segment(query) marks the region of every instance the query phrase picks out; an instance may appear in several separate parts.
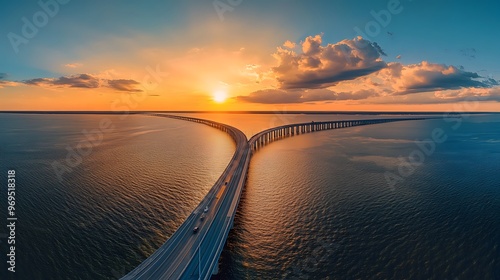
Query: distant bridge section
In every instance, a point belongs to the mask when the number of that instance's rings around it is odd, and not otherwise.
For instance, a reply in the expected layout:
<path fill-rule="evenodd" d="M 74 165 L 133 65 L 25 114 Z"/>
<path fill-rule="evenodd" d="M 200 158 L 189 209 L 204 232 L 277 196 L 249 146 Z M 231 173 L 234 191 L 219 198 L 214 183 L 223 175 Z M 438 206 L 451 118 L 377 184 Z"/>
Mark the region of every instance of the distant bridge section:
<path fill-rule="evenodd" d="M 293 136 L 319 131 L 337 129 L 358 126 L 376 124 L 400 121 L 421 120 L 432 119 L 429 117 L 416 117 L 412 118 L 396 118 L 380 119 L 358 120 L 328 121 L 290 124 L 268 129 L 256 134 L 250 138 L 249 143 L 250 148 L 254 151 L 272 142 Z"/>

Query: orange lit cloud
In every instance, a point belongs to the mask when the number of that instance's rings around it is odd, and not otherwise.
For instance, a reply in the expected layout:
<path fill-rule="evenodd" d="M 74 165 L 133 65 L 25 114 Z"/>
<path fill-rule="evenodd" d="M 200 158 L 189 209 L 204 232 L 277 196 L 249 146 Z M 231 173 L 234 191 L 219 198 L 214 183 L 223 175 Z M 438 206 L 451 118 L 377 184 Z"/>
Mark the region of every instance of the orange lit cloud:
<path fill-rule="evenodd" d="M 424 61 L 418 64 L 408 65 L 403 65 L 399 63 L 391 63 L 388 68 L 382 70 L 377 74 L 388 86 L 392 85 L 392 91 L 396 94 L 406 94 L 423 92 L 440 90 L 466 88 L 470 87 L 477 88 L 490 86 L 485 82 L 477 79 L 481 78 L 477 73 L 467 72 L 456 67 Z"/>
<path fill-rule="evenodd" d="M 261 90 L 253 92 L 247 96 L 238 96 L 237 100 L 245 102 L 268 104 L 276 104 L 301 103 L 319 101 L 325 101 L 356 100 L 365 99 L 373 95 L 371 91 L 363 90 L 356 92 L 337 92 L 327 89 L 299 89 L 292 90 L 270 89 L 265 90 Z"/>
<path fill-rule="evenodd" d="M 0 88 L 9 87 L 14 87 L 19 85 L 19 83 L 18 82 L 6 80 L 6 79 L 8 75 L 5 73 L 0 73 Z"/>
<path fill-rule="evenodd" d="M 273 55 L 277 62 L 278 66 L 272 67 L 269 75 L 274 77 L 276 84 L 275 88 L 259 89 L 245 96 L 239 96 L 235 99 L 242 102 L 265 104 L 279 104 L 302 103 L 321 101 L 336 101 L 349 100 L 361 103 L 371 102 L 380 104 L 387 103 L 423 104 L 457 102 L 472 96 L 487 101 L 499 101 L 498 95 L 499 83 L 493 79 L 486 79 L 473 72 L 468 72 L 461 68 L 424 61 L 420 63 L 407 65 L 399 63 L 385 63 L 381 57 L 386 55 L 379 45 L 359 37 L 352 40 L 344 40 L 338 43 L 322 45 L 322 35 L 307 37 L 301 45 L 303 51 L 299 53 L 278 46 L 277 52 Z M 292 46 L 288 40 L 284 45 Z M 405 97 L 408 95 L 416 95 L 416 97 Z M 428 92 L 435 92 L 435 94 L 424 94 Z"/>
<path fill-rule="evenodd" d="M 79 63 L 67 63 L 69 64 L 65 64 L 64 66 L 70 68 L 77 68 L 83 66 L 83 64 Z"/>
<path fill-rule="evenodd" d="M 335 44 L 328 44 L 322 47 L 322 39 L 321 35 L 307 37 L 302 44 L 302 52 L 299 53 L 279 47 L 273 57 L 278 61 L 278 66 L 272 68 L 282 89 L 305 88 L 322 88 L 333 85 L 338 82 L 353 79 L 370 74 L 386 67 L 386 63 L 381 59 L 381 54 L 379 48 L 371 42 L 360 37 L 350 40 L 344 40 Z"/>
<path fill-rule="evenodd" d="M 296 43 L 292 42 L 288 40 L 282 45 L 285 47 L 290 49 L 294 49 L 296 47 Z"/>

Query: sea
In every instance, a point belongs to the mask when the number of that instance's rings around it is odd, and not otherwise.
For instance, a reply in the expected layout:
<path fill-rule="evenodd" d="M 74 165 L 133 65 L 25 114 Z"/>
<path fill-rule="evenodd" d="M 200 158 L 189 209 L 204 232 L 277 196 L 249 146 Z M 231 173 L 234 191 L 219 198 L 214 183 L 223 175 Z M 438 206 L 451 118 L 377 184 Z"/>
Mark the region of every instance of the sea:
<path fill-rule="evenodd" d="M 291 137 L 271 143 L 254 153 L 234 224 L 219 262 L 219 272 L 214 279 L 500 279 L 500 114 L 463 114 L 458 119 L 435 113 L 430 120 L 406 121 L 323 131 Z M 141 115 L 85 114 L 18 114 L 2 113 L 0 117 L 0 220 L 4 221 L 0 231 L 0 279 L 119 279 L 143 261 L 169 238 L 208 192 L 228 164 L 235 150 L 235 143 L 223 132 L 205 125 L 172 119 Z M 283 124 L 316 121 L 407 117 L 409 115 L 357 114 L 290 114 L 277 111 L 266 114 L 192 113 L 179 114 L 227 123 L 242 130 L 248 138 L 262 130 Z M 15 273 L 7 272 L 9 247 L 7 184 L 9 170 L 15 170 Z"/>

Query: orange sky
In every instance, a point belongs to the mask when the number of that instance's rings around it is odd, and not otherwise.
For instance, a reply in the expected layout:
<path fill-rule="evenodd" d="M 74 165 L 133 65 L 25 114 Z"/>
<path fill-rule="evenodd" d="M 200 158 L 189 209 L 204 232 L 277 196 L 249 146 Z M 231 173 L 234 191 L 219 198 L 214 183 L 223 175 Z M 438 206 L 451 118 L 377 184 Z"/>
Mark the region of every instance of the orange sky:
<path fill-rule="evenodd" d="M 292 20 L 277 14 L 273 17 L 258 15 L 270 11 L 259 6 L 236 7 L 222 17 L 210 7 L 179 4 L 179 16 L 170 9 L 168 18 L 143 17 L 135 19 L 123 17 L 125 7 L 118 7 L 116 12 L 109 11 L 105 14 L 116 21 L 116 26 L 102 21 L 93 22 L 77 13 L 78 9 L 92 8 L 90 4 L 65 5 L 68 15 L 60 17 L 58 24 L 48 24 L 31 42 L 13 47 L 17 54 L 2 53 L 3 67 L 0 71 L 0 110 L 95 110 L 102 111 L 145 110 L 192 110 L 237 111 L 241 110 L 292 111 L 308 110 L 315 111 L 438 111 L 459 110 L 465 106 L 460 103 L 474 101 L 475 111 L 500 111 L 500 87 L 492 69 L 487 76 L 479 70 L 489 59 L 476 62 L 476 48 L 467 48 L 460 50 L 465 57 L 457 58 L 440 53 L 441 59 L 421 48 L 411 46 L 408 40 L 415 34 L 422 36 L 421 41 L 431 47 L 430 38 L 407 25 L 391 25 L 375 35 L 354 34 L 357 27 L 373 19 L 370 12 L 358 14 L 354 6 L 336 7 L 345 10 L 345 15 L 338 13 L 331 19 L 336 25 L 324 20 L 310 21 L 314 15 L 299 7 L 288 7 L 290 14 L 305 13 L 303 19 L 296 17 Z M 151 15 L 153 7 L 129 6 L 130 11 L 145 11 L 145 15 Z M 18 29 L 14 11 L 8 22 L 14 31 Z M 391 35 L 397 31 L 402 36 L 410 36 L 403 41 Z M 230 17 L 237 12 L 242 12 L 238 17 Z M 393 19 L 405 20 L 395 14 Z M 350 21 L 359 18 L 358 24 Z M 159 25 L 155 20 L 163 20 Z"/>

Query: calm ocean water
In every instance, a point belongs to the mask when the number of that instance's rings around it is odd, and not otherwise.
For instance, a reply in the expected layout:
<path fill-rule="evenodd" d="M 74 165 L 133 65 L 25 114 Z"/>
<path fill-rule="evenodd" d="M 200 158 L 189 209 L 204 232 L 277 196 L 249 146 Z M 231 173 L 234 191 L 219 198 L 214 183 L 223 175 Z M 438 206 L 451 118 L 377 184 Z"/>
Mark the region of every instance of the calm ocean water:
<path fill-rule="evenodd" d="M 392 123 L 313 133 L 278 141 L 260 150 L 252 159 L 248 181 L 234 225 L 221 259 L 219 279 L 500 279 L 500 182 L 500 116 L 472 116 L 457 128 L 442 119 Z M 234 152 L 234 144 L 224 133 L 206 126 L 175 120 L 132 115 L 123 120 L 116 116 L 88 115 L 0 115 L 0 178 L 5 181 L 7 169 L 16 169 L 18 182 L 17 198 L 19 225 L 17 229 L 18 250 L 16 279 L 116 279 L 132 269 L 165 241 L 183 221 L 217 179 Z M 377 118 L 378 116 L 313 115 L 250 115 L 194 114 L 198 117 L 225 122 L 240 128 L 249 136 L 263 129 L 285 123 L 324 120 Z M 96 129 L 103 118 L 110 118 L 115 126 L 81 163 L 59 181 L 51 165 L 55 160 L 62 161 L 68 154 L 67 147 L 74 147 L 86 137 L 80 131 Z M 415 143 L 429 138 L 437 127 L 445 132 L 447 140 L 436 147 L 411 174 L 391 188 L 383 175 L 387 172 L 397 174 L 400 161 L 419 148 Z M 0 207 L 6 210 L 6 202 L 2 199 Z M 2 252 L 6 251 L 3 241 Z"/>
<path fill-rule="evenodd" d="M 18 250 L 16 279 L 117 279 L 136 266 L 164 242 L 187 217 L 212 186 L 226 166 L 233 154 L 235 146 L 229 136 L 220 131 L 194 123 L 143 116 L 130 116 L 123 120 L 116 116 L 78 115 L 0 115 L 1 173 L 2 182 L 6 182 L 7 168 L 16 169 L 18 184 L 17 191 L 18 221 L 17 236 Z M 114 130 L 103 135 L 103 140 L 72 172 L 63 174 L 63 182 L 59 181 L 52 167 L 53 161 L 63 162 L 68 154 L 67 147 L 73 148 L 86 139 L 81 130 L 91 131 L 98 128 L 101 120 L 109 117 L 115 126 Z M 1 218 L 5 220 L 6 199 L 2 189 Z M 1 263 L 5 263 L 6 248 L 2 247 Z"/>

